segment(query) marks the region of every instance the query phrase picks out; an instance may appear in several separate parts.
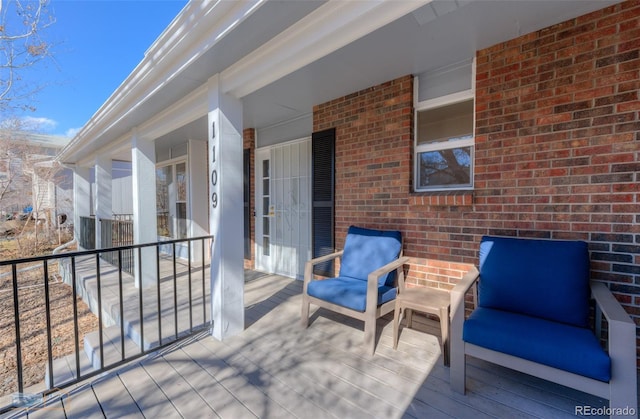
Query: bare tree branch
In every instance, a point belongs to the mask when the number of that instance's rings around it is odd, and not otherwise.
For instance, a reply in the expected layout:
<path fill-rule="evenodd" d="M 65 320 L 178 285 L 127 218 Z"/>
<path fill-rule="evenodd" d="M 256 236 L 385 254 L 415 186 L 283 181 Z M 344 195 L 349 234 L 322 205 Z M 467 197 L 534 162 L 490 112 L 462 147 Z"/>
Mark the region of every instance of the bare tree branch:
<path fill-rule="evenodd" d="M 25 110 L 34 108 L 31 99 L 43 87 L 37 85 L 23 77 L 23 73 L 30 68 L 35 66 L 45 59 L 52 57 L 51 50 L 52 44 L 47 42 L 43 36 L 45 29 L 52 25 L 55 21 L 49 9 L 49 0 L 0 0 L 0 112 L 6 112 L 17 109 Z"/>

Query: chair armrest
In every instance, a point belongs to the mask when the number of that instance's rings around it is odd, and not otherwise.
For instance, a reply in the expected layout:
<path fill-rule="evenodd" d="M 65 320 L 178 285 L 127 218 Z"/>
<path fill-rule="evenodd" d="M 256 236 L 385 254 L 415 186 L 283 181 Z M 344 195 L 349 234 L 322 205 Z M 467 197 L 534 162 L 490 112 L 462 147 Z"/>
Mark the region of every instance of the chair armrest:
<path fill-rule="evenodd" d="M 313 266 L 314 266 L 320 263 L 336 259 L 342 256 L 344 251 L 340 251 L 336 252 L 330 254 L 318 257 L 310 260 L 306 262 L 305 266 L 303 290 L 306 295 L 306 291 L 308 283 L 315 279 L 313 273 Z"/>
<path fill-rule="evenodd" d="M 629 327 L 635 327 L 635 324 L 631 318 L 626 312 L 610 291 L 605 284 L 599 282 L 591 281 L 590 286 L 592 295 L 596 302 L 596 303 L 609 323 L 615 322 L 619 322 L 622 324 L 629 324 Z"/>
<path fill-rule="evenodd" d="M 454 330 L 461 333 L 465 315 L 465 296 L 469 290 L 476 282 L 479 278 L 479 272 L 475 266 L 469 270 L 450 292 L 451 304 L 450 312 L 451 324 L 451 330 L 453 335 Z"/>
<path fill-rule="evenodd" d="M 369 274 L 367 280 L 367 294 L 366 311 L 374 310 L 377 308 L 378 288 L 378 281 L 379 277 L 392 271 L 400 269 L 409 261 L 409 257 L 399 257 L 399 258 L 377 269 Z M 402 275 L 404 274 L 399 272 L 398 275 Z"/>
<path fill-rule="evenodd" d="M 383 266 L 372 272 L 368 276 L 368 282 L 372 281 L 376 282 L 379 277 L 392 271 L 398 269 L 407 263 L 408 263 L 409 259 L 408 257 L 401 257 Z"/>
<path fill-rule="evenodd" d="M 624 406 L 637 410 L 637 386 L 636 363 L 636 325 L 629 315 L 615 298 L 605 284 L 599 282 L 591 281 L 590 286 L 592 295 L 596 302 L 596 324 L 597 338 L 601 339 L 600 327 L 602 314 L 608 320 L 608 351 L 611 362 L 611 384 L 615 386 L 616 397 L 623 401 Z"/>
<path fill-rule="evenodd" d="M 335 259 L 342 256 L 344 252 L 343 250 L 315 258 L 308 261 L 307 260 L 307 264 L 311 264 L 312 266 L 320 263 Z"/>
<path fill-rule="evenodd" d="M 600 340 L 600 330 L 601 316 L 604 315 L 608 323 L 609 337 L 608 341 L 609 347 L 609 351 L 617 349 L 614 347 L 626 344 L 622 342 L 617 343 L 613 342 L 623 336 L 628 335 L 627 338 L 631 338 L 628 345 L 635 347 L 635 331 L 636 327 L 633 321 L 605 284 L 599 282 L 591 281 L 590 286 L 592 295 L 596 302 L 596 332 Z"/>

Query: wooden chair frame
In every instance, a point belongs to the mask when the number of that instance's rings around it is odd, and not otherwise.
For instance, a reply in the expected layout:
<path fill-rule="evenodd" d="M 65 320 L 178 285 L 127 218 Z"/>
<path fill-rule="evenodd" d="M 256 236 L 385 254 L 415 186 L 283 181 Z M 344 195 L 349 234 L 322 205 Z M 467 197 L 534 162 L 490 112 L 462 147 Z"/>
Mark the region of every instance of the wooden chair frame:
<path fill-rule="evenodd" d="M 305 266 L 304 281 L 303 288 L 301 318 L 302 326 L 306 328 L 309 324 L 309 312 L 311 303 L 338 313 L 360 320 L 364 322 L 364 341 L 365 347 L 369 354 L 373 355 L 375 351 L 376 323 L 378 318 L 395 310 L 395 299 L 378 306 L 377 304 L 378 292 L 378 278 L 390 272 L 396 270 L 397 274 L 396 281 L 400 278 L 404 279 L 404 271 L 403 266 L 408 262 L 408 258 L 400 256 L 399 258 L 372 272 L 368 275 L 367 282 L 367 293 L 366 310 L 362 312 L 344 307 L 333 303 L 310 296 L 307 292 L 308 285 L 311 281 L 318 280 L 313 273 L 313 267 L 317 264 L 333 260 L 339 259 L 343 256 L 343 251 L 339 251 L 334 253 L 316 258 L 308 261 Z"/>
<path fill-rule="evenodd" d="M 635 324 L 606 286 L 602 283 L 590 282 L 591 294 L 596 303 L 596 335 L 600 337 L 600 326 L 603 314 L 608 322 L 608 353 L 611 359 L 611 379 L 608 383 L 537 363 L 468 343 L 462 341 L 462 334 L 465 317 L 465 298 L 469 290 L 473 291 L 475 307 L 477 292 L 477 284 L 480 277 L 478 270 L 474 266 L 451 291 L 451 388 L 458 393 L 465 394 L 466 354 L 487 361 L 603 398 L 609 399 L 612 417 L 617 417 L 616 412 L 629 411 L 638 411 L 636 352 L 636 329 Z"/>

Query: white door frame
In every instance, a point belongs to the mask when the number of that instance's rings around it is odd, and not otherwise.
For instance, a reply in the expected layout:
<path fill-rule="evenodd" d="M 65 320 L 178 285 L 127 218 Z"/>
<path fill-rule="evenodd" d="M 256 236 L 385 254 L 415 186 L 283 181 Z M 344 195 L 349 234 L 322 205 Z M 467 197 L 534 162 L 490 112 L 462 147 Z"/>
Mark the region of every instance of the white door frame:
<path fill-rule="evenodd" d="M 256 213 L 255 222 L 255 266 L 257 270 L 271 273 L 273 270 L 272 265 L 271 246 L 269 240 L 269 251 L 265 253 L 263 247 L 265 243 L 264 225 L 264 221 L 271 218 L 264 208 L 264 186 L 265 177 L 263 171 L 263 161 L 267 160 L 270 162 L 271 147 L 256 148 L 254 160 L 255 176 L 255 182 L 256 186 L 255 191 Z"/>
<path fill-rule="evenodd" d="M 311 143 L 311 137 L 281 143 L 256 149 L 255 158 L 255 200 L 256 204 L 255 253 L 256 257 L 255 264 L 257 270 L 273 273 L 279 269 L 278 258 L 291 258 L 295 256 L 296 261 L 289 261 L 298 265 L 298 271 L 294 276 L 301 280 L 304 267 L 302 260 L 306 261 L 311 255 L 311 183 L 310 179 L 311 167 L 310 151 Z M 274 177 L 278 169 L 274 165 L 272 155 L 274 151 L 281 147 L 293 145 L 307 142 L 309 149 L 309 160 L 305 163 L 309 166 L 305 168 L 310 174 L 306 177 L 310 183 L 307 188 L 300 189 L 300 191 L 307 190 L 307 196 L 299 197 L 308 208 L 308 214 L 305 232 L 296 232 L 302 237 L 308 237 L 308 249 L 304 252 L 296 251 L 286 255 L 280 254 L 283 250 L 276 245 L 276 218 L 279 209 L 275 208 L 274 185 Z M 269 160 L 270 175 L 268 179 L 270 191 L 268 195 L 264 194 L 264 184 L 266 180 L 263 171 L 263 164 L 264 160 Z M 267 219 L 269 221 L 268 234 L 264 234 L 264 223 Z M 265 254 L 263 244 L 268 241 L 269 247 L 267 254 Z M 268 196 L 269 206 L 265 211 L 264 204 Z"/>

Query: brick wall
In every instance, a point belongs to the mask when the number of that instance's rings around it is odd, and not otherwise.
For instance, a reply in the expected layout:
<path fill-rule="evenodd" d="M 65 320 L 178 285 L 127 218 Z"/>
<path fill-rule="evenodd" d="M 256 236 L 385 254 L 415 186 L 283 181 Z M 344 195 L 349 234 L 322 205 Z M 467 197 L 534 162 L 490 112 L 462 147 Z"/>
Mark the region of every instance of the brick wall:
<path fill-rule="evenodd" d="M 475 188 L 473 193 L 443 194 L 416 194 L 411 192 L 413 116 L 412 78 L 407 76 L 314 107 L 314 131 L 336 127 L 336 247 L 342 247 L 347 227 L 354 224 L 375 228 L 401 229 L 405 238 L 405 253 L 413 259 L 408 278 L 415 284 L 449 288 L 477 258 L 478 241 L 483 234 L 587 240 L 591 249 L 593 278 L 606 282 L 639 326 L 640 323 L 640 73 L 640 2 L 628 1 L 477 52 L 476 81 L 476 127 Z"/>
<path fill-rule="evenodd" d="M 493 233 L 563 239 L 579 239 L 589 242 L 592 261 L 592 277 L 607 283 L 617 298 L 640 326 L 640 162 L 640 2 L 634 1 L 616 5 L 477 52 L 476 119 L 476 175 L 475 214 L 486 214 L 483 226 Z M 490 218 L 493 213 L 501 214 L 497 219 Z"/>
<path fill-rule="evenodd" d="M 411 193 L 413 133 L 413 77 L 406 76 L 314 107 L 314 132 L 336 127 L 336 208 L 336 248 L 342 248 L 348 227 L 354 225 L 383 229 L 397 229 L 403 232 L 405 253 L 413 258 L 408 280 L 416 284 L 448 288 L 469 269 L 469 263 L 475 263 L 475 247 L 473 234 L 461 239 L 461 231 L 471 210 L 472 198 L 471 194 L 453 195 L 424 195 Z M 450 205 L 453 199 L 464 206 Z"/>
<path fill-rule="evenodd" d="M 250 164 L 253 166 L 255 163 L 255 129 L 251 128 L 243 129 L 243 150 L 250 150 Z M 244 259 L 244 269 L 255 269 L 255 217 L 250 217 L 250 230 L 251 252 L 251 259 Z M 252 215 L 255 210 L 255 167 L 250 168 L 250 191 L 249 195 L 250 203 L 250 211 Z"/>

